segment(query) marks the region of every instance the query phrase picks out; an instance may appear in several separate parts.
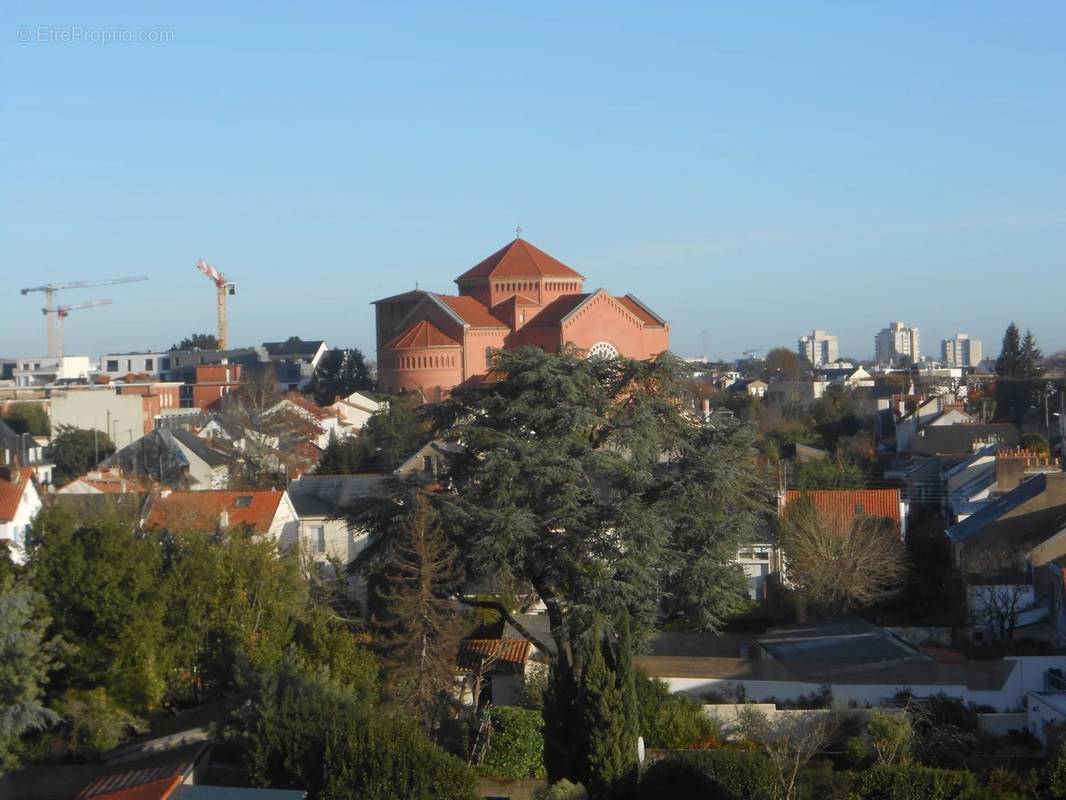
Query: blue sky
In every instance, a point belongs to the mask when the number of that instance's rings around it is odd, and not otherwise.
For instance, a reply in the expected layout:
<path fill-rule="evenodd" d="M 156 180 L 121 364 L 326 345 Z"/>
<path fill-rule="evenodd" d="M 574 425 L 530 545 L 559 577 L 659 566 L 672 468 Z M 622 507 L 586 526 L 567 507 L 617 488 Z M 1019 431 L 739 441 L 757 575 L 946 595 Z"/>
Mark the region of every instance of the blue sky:
<path fill-rule="evenodd" d="M 93 3 L 6 3 L 0 31 L 0 253 L 0 356 L 41 354 L 45 346 L 39 296 L 21 297 L 17 289 L 45 282 L 147 273 L 147 283 L 66 293 L 65 303 L 110 296 L 114 306 L 72 313 L 67 324 L 67 352 L 89 353 L 168 346 L 189 332 L 214 330 L 213 290 L 193 266 L 201 255 L 228 273 L 240 287 L 230 307 L 232 341 L 247 344 L 294 334 L 373 351 L 371 300 L 415 286 L 453 292 L 452 278 L 511 239 L 519 222 L 525 237 L 588 276 L 588 286 L 635 294 L 672 322 L 674 351 L 699 355 L 706 334 L 712 355 L 734 357 L 744 349 L 788 345 L 815 326 L 839 335 L 842 353 L 869 356 L 874 332 L 895 318 L 921 327 L 925 352 L 957 330 L 981 337 L 992 353 L 1011 318 L 1032 329 L 1046 350 L 1066 348 L 1066 3 L 1058 2 L 841 2 L 724 3 Z M 106 32 L 163 31 L 171 41 L 140 43 L 90 41 Z M 46 41 L 78 30 L 82 41 Z"/>

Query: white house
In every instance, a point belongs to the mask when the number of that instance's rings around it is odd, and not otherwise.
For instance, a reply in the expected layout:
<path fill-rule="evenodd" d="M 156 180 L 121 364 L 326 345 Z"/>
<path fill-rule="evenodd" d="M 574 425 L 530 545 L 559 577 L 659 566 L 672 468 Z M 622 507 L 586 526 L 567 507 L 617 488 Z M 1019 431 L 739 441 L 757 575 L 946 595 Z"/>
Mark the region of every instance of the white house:
<path fill-rule="evenodd" d="M 25 562 L 26 535 L 35 516 L 42 505 L 42 497 L 34 478 L 34 470 L 29 467 L 1 467 L 0 472 L 0 544 L 6 545 L 13 561 L 20 564 Z"/>
<path fill-rule="evenodd" d="M 339 415 L 342 427 L 353 433 L 360 431 L 371 417 L 375 414 L 386 409 L 388 405 L 386 396 L 366 391 L 357 391 L 344 398 L 340 398 L 334 403 L 333 407 Z"/>
<path fill-rule="evenodd" d="M 350 526 L 340 515 L 357 500 L 373 496 L 382 491 L 382 482 L 386 476 L 378 474 L 343 474 L 339 475 L 307 475 L 289 483 L 288 492 L 297 515 L 299 526 L 298 538 L 305 553 L 309 553 L 316 562 L 327 563 L 333 560 L 344 566 L 355 559 L 367 545 L 367 531 Z"/>

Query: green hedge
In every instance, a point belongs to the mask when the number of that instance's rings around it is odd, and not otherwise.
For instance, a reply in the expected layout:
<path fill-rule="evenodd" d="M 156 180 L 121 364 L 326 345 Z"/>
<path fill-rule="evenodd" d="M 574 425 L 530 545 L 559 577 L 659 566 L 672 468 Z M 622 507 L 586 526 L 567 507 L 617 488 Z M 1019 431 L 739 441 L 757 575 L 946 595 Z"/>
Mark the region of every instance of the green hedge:
<path fill-rule="evenodd" d="M 859 795 L 864 800 L 963 800 L 973 797 L 979 788 L 973 773 L 939 769 L 915 765 L 902 766 L 877 766 L 863 773 L 859 781 Z"/>
<path fill-rule="evenodd" d="M 764 756 L 754 753 L 720 750 L 712 750 L 677 754 L 652 764 L 644 771 L 640 779 L 638 796 L 640 800 L 691 800 L 775 800 L 775 771 Z"/>
<path fill-rule="evenodd" d="M 542 732 L 543 720 L 539 711 L 517 707 L 499 706 L 492 708 L 490 712 L 493 728 L 488 752 L 483 764 L 489 773 L 503 777 L 518 778 L 545 777 L 545 768 L 543 758 L 544 741 Z"/>

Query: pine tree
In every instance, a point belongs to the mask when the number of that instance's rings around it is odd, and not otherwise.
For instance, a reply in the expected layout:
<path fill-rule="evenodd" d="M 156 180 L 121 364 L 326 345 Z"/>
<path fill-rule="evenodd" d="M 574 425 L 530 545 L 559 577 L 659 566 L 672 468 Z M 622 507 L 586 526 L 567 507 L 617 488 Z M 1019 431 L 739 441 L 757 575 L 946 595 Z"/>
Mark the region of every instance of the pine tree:
<path fill-rule="evenodd" d="M 1022 342 L 1019 363 L 1019 369 L 1020 377 L 1032 380 L 1041 378 L 1043 374 L 1043 354 L 1037 345 L 1036 339 L 1028 328 Z"/>
<path fill-rule="evenodd" d="M 454 611 L 452 598 L 461 578 L 454 549 L 431 517 L 428 503 L 423 495 L 418 495 L 403 531 L 403 539 L 394 544 L 393 557 L 386 571 L 386 586 L 377 593 L 384 605 L 384 617 L 375 621 L 381 637 L 381 648 L 388 675 L 388 687 L 398 701 L 409 708 L 427 732 L 433 729 L 437 714 L 455 686 L 455 660 L 461 633 L 461 619 Z"/>
<path fill-rule="evenodd" d="M 1006 330 L 1002 342 L 1001 351 L 996 363 L 996 374 L 1001 377 L 1020 377 L 1021 351 L 1019 330 L 1013 320 Z"/>

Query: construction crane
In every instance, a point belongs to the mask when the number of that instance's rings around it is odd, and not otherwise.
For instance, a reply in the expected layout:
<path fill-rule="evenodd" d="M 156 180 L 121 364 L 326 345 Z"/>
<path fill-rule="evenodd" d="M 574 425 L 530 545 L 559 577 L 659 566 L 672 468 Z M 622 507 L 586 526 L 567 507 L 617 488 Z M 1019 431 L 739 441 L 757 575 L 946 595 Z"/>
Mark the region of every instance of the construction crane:
<path fill-rule="evenodd" d="M 226 350 L 228 346 L 227 295 L 234 295 L 236 291 L 236 284 L 228 281 L 224 275 L 201 258 L 197 263 L 197 269 L 214 282 L 217 289 L 217 307 L 218 329 L 217 337 L 219 350 Z"/>
<path fill-rule="evenodd" d="M 55 339 L 57 351 L 56 357 L 62 358 L 64 341 L 63 334 L 63 324 L 70 311 L 112 304 L 111 299 L 99 299 L 80 303 L 63 305 L 52 309 L 42 307 L 42 313 L 46 315 L 51 323 L 54 317 L 56 335 Z M 48 330 L 52 330 L 51 324 Z"/>
<path fill-rule="evenodd" d="M 757 353 L 762 352 L 766 349 L 764 348 L 756 348 L 743 351 L 742 354 L 746 359 L 750 359 L 754 357 Z"/>
<path fill-rule="evenodd" d="M 59 290 L 77 289 L 112 285 L 149 280 L 147 276 L 142 275 L 97 281 L 79 281 L 57 284 L 47 284 L 40 286 L 21 289 L 20 293 L 24 295 L 39 291 L 45 293 L 45 306 L 43 310 L 46 317 L 48 352 L 48 356 L 52 358 L 60 356 L 61 346 L 59 342 L 59 321 L 60 317 L 56 314 L 55 295 Z"/>

